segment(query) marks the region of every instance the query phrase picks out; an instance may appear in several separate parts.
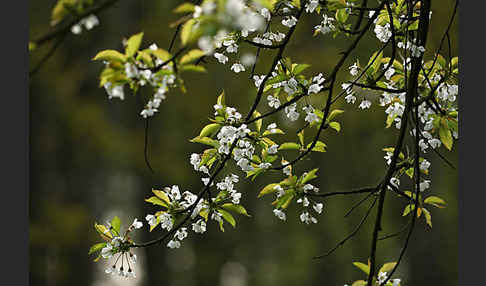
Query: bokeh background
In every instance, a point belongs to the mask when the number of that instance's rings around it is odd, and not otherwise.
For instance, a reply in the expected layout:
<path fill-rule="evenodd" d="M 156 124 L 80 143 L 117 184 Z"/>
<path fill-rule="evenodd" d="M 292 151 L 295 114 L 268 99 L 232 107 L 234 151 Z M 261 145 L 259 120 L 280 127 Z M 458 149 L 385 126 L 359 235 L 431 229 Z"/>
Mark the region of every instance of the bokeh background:
<path fill-rule="evenodd" d="M 248 73 L 237 75 L 229 71 L 229 67 L 211 61 L 207 63 L 208 74 L 186 74 L 187 93 L 172 92 L 150 124 L 149 139 L 150 160 L 155 171 L 153 177 L 144 162 L 144 122 L 140 116 L 140 102 L 130 94 L 124 101 L 109 100 L 104 90 L 98 87 L 98 76 L 103 66 L 90 60 L 101 49 L 121 49 L 121 39 L 141 31 L 145 32 L 144 46 L 155 42 L 161 47 L 167 47 L 174 30 L 167 26 L 178 18 L 170 12 L 181 1 L 123 0 L 99 15 L 101 25 L 79 35 L 70 35 L 48 62 L 30 81 L 30 193 L 29 198 L 30 236 L 30 285 L 94 285 L 165 285 L 174 286 L 219 285 L 223 286 L 268 285 L 342 285 L 365 277 L 363 273 L 352 265 L 353 261 L 367 262 L 374 212 L 358 235 L 325 259 L 315 260 L 310 258 L 325 252 L 352 230 L 361 218 L 368 204 L 364 204 L 348 218 L 343 218 L 344 212 L 362 197 L 336 197 L 325 200 L 325 207 L 317 225 L 309 226 L 302 224 L 294 207 L 289 211 L 287 223 L 282 223 L 272 214 L 271 198 L 256 199 L 258 190 L 281 175 L 262 176 L 253 182 L 243 181 L 236 186 L 244 195 L 242 201 L 253 217 L 239 217 L 237 230 L 228 226 L 223 234 L 212 223 L 203 237 L 191 233 L 179 250 L 171 250 L 163 246 L 135 250 L 140 259 L 136 269 L 138 276 L 135 280 L 112 278 L 102 272 L 109 265 L 103 261 L 94 264 L 87 254 L 89 247 L 99 239 L 93 227 L 94 221 L 103 222 L 117 214 L 126 227 L 134 217 L 143 218 L 155 209 L 143 200 L 150 195 L 151 188 L 178 184 L 182 189 L 197 192 L 203 184 L 188 162 L 190 153 L 203 151 L 203 146 L 189 142 L 206 123 L 217 96 L 224 88 L 229 105 L 240 106 L 241 112 L 247 112 L 255 93 L 253 82 L 247 78 Z M 314 183 L 323 191 L 349 190 L 357 187 L 373 185 L 381 179 L 386 168 L 381 148 L 393 145 L 397 130 L 384 128 L 385 111 L 375 103 L 369 111 L 359 111 L 357 107 L 340 102 L 335 106 L 347 111 L 339 119 L 343 128 L 341 133 L 326 131 L 321 139 L 328 144 L 328 152 L 316 155 L 297 166 L 298 173 L 318 166 L 320 177 Z M 432 209 L 433 229 L 427 228 L 424 218 L 420 218 L 405 257 L 395 277 L 400 277 L 405 285 L 457 285 L 457 171 L 448 167 L 430 151 L 426 156 L 431 162 L 432 193 L 445 199 L 449 206 L 444 209 Z M 313 64 L 307 74 L 328 73 L 349 40 L 341 37 L 335 40 L 329 36 L 312 39 L 312 27 L 320 21 L 317 16 L 307 16 L 299 26 L 286 51 L 294 62 Z M 432 25 L 427 50 L 435 51 L 446 27 L 453 7 L 453 1 L 433 1 Z M 56 1 L 30 1 L 30 37 L 35 38 L 49 30 L 50 12 Z M 384 234 L 398 231 L 408 220 L 401 216 L 403 201 L 388 195 L 384 219 Z M 394 261 L 404 240 L 404 235 L 379 243 L 378 263 Z M 369 33 L 351 58 L 366 62 L 378 41 Z M 452 54 L 457 55 L 457 17 L 451 32 Z M 266 54 L 256 69 L 261 75 L 266 70 L 272 54 Z M 157 237 L 161 232 L 140 232 L 136 239 L 143 241 Z M 46 51 L 47 46 L 31 55 L 31 68 Z M 440 149 L 457 166 L 457 149 L 450 153 Z M 280 118 L 274 117 L 265 123 L 284 123 Z M 319 107 L 322 102 L 321 96 L 314 101 Z M 291 128 L 287 138 L 296 138 Z M 349 75 L 343 71 L 341 80 Z"/>

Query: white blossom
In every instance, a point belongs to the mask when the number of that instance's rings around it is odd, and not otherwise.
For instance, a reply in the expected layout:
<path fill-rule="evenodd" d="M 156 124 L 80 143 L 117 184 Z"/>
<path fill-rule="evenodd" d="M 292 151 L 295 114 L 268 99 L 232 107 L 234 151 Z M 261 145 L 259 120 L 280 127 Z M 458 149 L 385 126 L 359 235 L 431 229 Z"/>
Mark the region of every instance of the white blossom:
<path fill-rule="evenodd" d="M 284 20 L 283 18 L 281 24 L 290 28 L 296 25 L 297 23 L 297 18 L 296 18 L 293 16 L 286 16 L 285 18 L 284 16 Z"/>
<path fill-rule="evenodd" d="M 278 209 L 274 209 L 273 212 L 278 219 L 279 217 L 279 219 L 284 221 L 286 220 L 286 216 L 285 212 L 282 211 Z"/>
<path fill-rule="evenodd" d="M 321 214 L 323 208 L 323 204 L 322 203 L 318 203 L 313 205 L 313 209 L 319 214 Z"/>
<path fill-rule="evenodd" d="M 306 11 L 307 13 L 311 13 L 314 12 L 314 11 L 317 7 L 319 3 L 319 1 L 317 0 L 311 0 L 306 4 L 305 8 L 306 6 Z"/>
<path fill-rule="evenodd" d="M 266 8 L 263 8 L 260 10 L 260 14 L 268 21 L 270 21 L 271 17 L 271 15 L 270 11 Z"/>
<path fill-rule="evenodd" d="M 296 103 L 294 103 L 289 106 L 285 107 L 285 112 L 287 117 L 292 121 L 294 121 L 298 119 L 300 114 L 297 112 L 296 111 Z"/>
<path fill-rule="evenodd" d="M 278 150 L 279 145 L 277 144 L 275 144 L 271 146 L 267 149 L 268 154 L 275 154 L 279 151 Z"/>
<path fill-rule="evenodd" d="M 359 108 L 364 109 L 366 109 L 370 107 L 372 103 L 370 103 L 372 102 L 366 99 L 365 99 L 360 103 Z"/>
<path fill-rule="evenodd" d="M 302 213 L 301 212 L 300 218 L 301 222 L 308 224 L 313 223 L 317 223 L 317 219 L 313 217 L 309 214 L 310 213 L 306 211 Z"/>
<path fill-rule="evenodd" d="M 392 35 L 392 33 L 390 29 L 390 25 L 388 23 L 383 26 L 379 25 L 375 25 L 374 31 L 376 35 L 377 38 L 382 42 L 387 42 L 390 38 Z"/>
<path fill-rule="evenodd" d="M 120 100 L 124 100 L 124 94 L 123 85 L 112 85 L 112 83 L 110 82 L 106 82 L 104 85 L 104 87 L 107 92 L 109 96 L 108 98 L 110 99 L 115 98 L 119 98 Z"/>
<path fill-rule="evenodd" d="M 219 53 L 215 52 L 217 53 L 214 53 L 214 56 L 220 63 L 224 64 L 228 61 L 228 57 L 223 54 Z"/>
<path fill-rule="evenodd" d="M 199 219 L 196 223 L 192 223 L 192 227 L 193 231 L 197 233 L 201 233 L 201 234 L 205 232 L 206 230 L 206 224 L 204 220 L 203 219 Z"/>
<path fill-rule="evenodd" d="M 245 71 L 245 67 L 241 64 L 240 63 L 236 63 L 232 65 L 231 70 L 232 70 L 236 73 L 238 73 L 244 71 Z"/>
<path fill-rule="evenodd" d="M 352 76 L 356 76 L 358 73 L 358 67 L 356 63 L 353 64 L 353 65 L 349 67 L 350 73 Z"/>
<path fill-rule="evenodd" d="M 175 240 L 170 240 L 168 244 L 167 243 L 167 247 L 174 249 L 175 248 L 180 248 L 181 244 L 179 241 Z"/>
<path fill-rule="evenodd" d="M 274 108 L 277 109 L 280 105 L 280 99 L 279 101 L 278 97 L 274 97 L 274 96 L 269 95 L 267 96 L 268 104 L 269 106 Z"/>
<path fill-rule="evenodd" d="M 142 222 L 137 220 L 137 218 L 135 218 L 131 226 L 132 227 L 135 229 L 138 229 L 142 227 L 143 225 L 143 223 Z"/>

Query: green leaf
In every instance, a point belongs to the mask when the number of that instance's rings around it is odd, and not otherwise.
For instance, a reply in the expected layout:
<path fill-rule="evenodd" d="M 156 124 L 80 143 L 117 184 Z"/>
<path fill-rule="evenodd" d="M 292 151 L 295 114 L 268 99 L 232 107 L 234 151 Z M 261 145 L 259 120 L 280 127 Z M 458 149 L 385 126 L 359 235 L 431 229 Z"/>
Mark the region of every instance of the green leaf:
<path fill-rule="evenodd" d="M 156 216 L 156 223 L 152 225 L 150 225 L 149 233 L 150 232 L 154 229 L 154 228 L 158 226 L 160 222 L 159 216 L 157 214 Z"/>
<path fill-rule="evenodd" d="M 448 150 L 450 150 L 452 149 L 453 141 L 452 134 L 448 127 L 446 120 L 446 119 L 443 118 L 440 120 L 439 135 L 441 141 Z"/>
<path fill-rule="evenodd" d="M 173 10 L 173 13 L 181 13 L 194 12 L 195 10 L 195 6 L 193 4 L 189 3 L 184 3 L 180 5 Z"/>
<path fill-rule="evenodd" d="M 79 1 L 77 0 L 59 0 L 56 4 L 51 13 L 51 26 L 54 26 L 63 20 L 70 13 L 69 9 L 66 9 L 66 7 L 72 7 Z"/>
<path fill-rule="evenodd" d="M 335 109 L 331 111 L 328 116 L 327 120 L 330 121 L 336 117 L 338 115 L 344 113 L 344 110 L 336 109 Z"/>
<path fill-rule="evenodd" d="M 211 146 L 217 148 L 219 147 L 219 142 L 216 140 L 206 137 L 199 137 L 199 136 L 190 140 L 190 142 L 197 143 L 199 143 Z"/>
<path fill-rule="evenodd" d="M 432 224 L 431 215 L 429 211 L 427 209 L 423 208 L 422 209 L 422 210 L 424 214 L 426 221 L 426 222 L 432 229 Z"/>
<path fill-rule="evenodd" d="M 208 220 L 209 210 L 210 209 L 206 208 L 202 210 L 199 213 L 199 215 L 205 219 L 206 221 Z"/>
<path fill-rule="evenodd" d="M 220 206 L 226 210 L 233 212 L 250 217 L 250 215 L 249 215 L 244 207 L 240 205 L 236 205 L 231 203 L 226 203 Z"/>
<path fill-rule="evenodd" d="M 185 64 L 193 61 L 205 55 L 205 52 L 199 49 L 193 49 L 184 55 L 180 60 L 180 64 Z"/>
<path fill-rule="evenodd" d="M 106 242 L 102 242 L 104 243 L 98 243 L 93 245 L 89 250 L 88 254 L 91 254 L 96 252 L 100 250 L 106 246 Z"/>
<path fill-rule="evenodd" d="M 201 157 L 201 161 L 199 166 L 202 166 L 207 163 L 217 154 L 217 150 L 212 148 L 213 149 L 206 149 Z"/>
<path fill-rule="evenodd" d="M 122 62 L 122 63 L 126 61 L 126 56 L 119 52 L 115 50 L 105 50 L 100 52 L 91 60 L 95 60 L 114 61 L 118 61 Z"/>
<path fill-rule="evenodd" d="M 337 21 L 343 24 L 346 23 L 347 20 L 349 15 L 346 11 L 346 9 L 337 9 L 336 12 L 335 16 Z"/>
<path fill-rule="evenodd" d="M 298 64 L 294 66 L 292 72 L 295 74 L 293 75 L 297 75 L 301 73 L 306 69 L 312 65 L 306 64 Z"/>
<path fill-rule="evenodd" d="M 326 149 L 327 145 L 321 141 L 317 141 L 314 147 L 313 147 L 311 151 L 322 152 L 326 152 Z M 311 141 L 310 145 L 309 143 L 307 147 L 309 149 L 311 147 L 312 143 Z"/>
<path fill-rule="evenodd" d="M 330 122 L 329 125 L 332 128 L 338 132 L 340 132 L 341 128 L 341 126 L 339 122 L 338 122 L 332 121 L 334 122 Z"/>
<path fill-rule="evenodd" d="M 206 125 L 201 131 L 199 135 L 199 137 L 211 137 L 217 133 L 220 130 L 221 126 L 220 124 L 214 123 L 212 124 Z"/>
<path fill-rule="evenodd" d="M 411 178 L 413 178 L 414 170 L 414 168 L 412 167 L 410 168 L 409 168 L 404 172 Z"/>
<path fill-rule="evenodd" d="M 279 151 L 284 150 L 298 150 L 302 147 L 298 144 L 293 142 L 285 142 L 280 145 L 278 149 Z"/>
<path fill-rule="evenodd" d="M 147 202 L 149 202 L 155 205 L 159 205 L 165 207 L 167 207 L 167 203 L 162 200 L 159 198 L 155 196 L 153 196 L 147 199 L 144 200 Z"/>
<path fill-rule="evenodd" d="M 305 129 L 302 130 L 302 131 L 297 134 L 297 135 L 299 139 L 300 145 L 303 146 L 304 146 L 304 131 Z"/>
<path fill-rule="evenodd" d="M 386 272 L 388 273 L 394 268 L 397 263 L 395 262 L 391 262 L 389 263 L 385 263 L 380 269 L 378 273 L 382 272 Z"/>
<path fill-rule="evenodd" d="M 184 46 L 188 43 L 190 39 L 193 26 L 195 24 L 195 20 L 193 19 L 191 19 L 187 21 L 182 27 L 180 35 L 181 41 Z"/>
<path fill-rule="evenodd" d="M 202 73 L 206 72 L 206 68 L 204 66 L 198 65 L 188 64 L 180 67 L 180 71 L 189 71 Z"/>
<path fill-rule="evenodd" d="M 164 191 L 163 191 L 152 189 L 152 192 L 159 198 L 167 204 L 167 206 L 171 204 L 171 200 L 170 199 Z"/>
<path fill-rule="evenodd" d="M 127 45 L 125 49 L 125 54 L 127 57 L 131 57 L 134 56 L 137 51 L 138 51 L 142 41 L 144 33 L 142 32 L 141 32 L 130 37 L 127 41 Z"/>
<path fill-rule="evenodd" d="M 359 262 L 353 262 L 353 266 L 354 265 L 358 268 L 364 272 L 368 275 L 370 270 L 370 267 L 367 265 L 363 263 Z"/>
<path fill-rule="evenodd" d="M 163 61 L 166 61 L 170 59 L 171 58 L 171 54 L 167 51 L 159 48 L 159 49 L 154 50 L 150 50 L 151 54 L 158 58 L 159 59 Z"/>
<path fill-rule="evenodd" d="M 115 230 L 117 234 L 120 234 L 120 229 L 121 223 L 120 219 L 116 216 L 111 220 L 111 225 L 114 230 Z"/>
<path fill-rule="evenodd" d="M 262 119 L 258 119 L 260 120 L 256 120 L 255 122 L 258 133 L 261 131 L 262 123 Z M 254 111 L 253 116 L 253 118 L 257 118 L 262 115 L 257 111 Z"/>
<path fill-rule="evenodd" d="M 273 188 L 278 185 L 280 185 L 276 183 L 272 183 L 270 184 L 269 184 L 262 189 L 258 195 L 257 198 L 259 198 L 267 194 L 273 193 L 277 191 Z"/>
<path fill-rule="evenodd" d="M 373 73 L 375 73 L 379 71 L 379 66 L 381 65 L 382 53 L 381 51 L 376 51 L 378 52 L 373 53 L 368 63 L 369 67 L 366 73 L 368 76 L 372 77 Z M 374 61 L 372 60 L 375 59 Z M 376 60 L 375 58 L 376 56 Z"/>
<path fill-rule="evenodd" d="M 354 282 L 353 283 L 351 286 L 366 286 L 367 284 L 367 282 L 363 280 L 358 280 Z"/>
<path fill-rule="evenodd" d="M 445 208 L 446 204 L 446 202 L 442 199 L 440 197 L 434 196 L 428 196 L 423 202 L 434 206 L 438 208 Z"/>
<path fill-rule="evenodd" d="M 294 198 L 295 194 L 294 192 L 289 191 L 277 200 L 276 208 L 279 208 L 286 209 L 289 205 L 293 198 Z"/>
<path fill-rule="evenodd" d="M 318 168 L 316 168 L 312 170 L 307 173 L 302 180 L 302 184 L 306 184 L 309 181 L 318 177 L 316 174 L 318 170 Z"/>
<path fill-rule="evenodd" d="M 386 121 L 386 128 L 390 128 L 393 123 L 395 119 L 398 115 L 395 113 L 392 115 L 388 115 Z"/>
<path fill-rule="evenodd" d="M 292 3 L 296 8 L 300 9 L 301 5 L 301 0 L 292 0 Z"/>
<path fill-rule="evenodd" d="M 94 225 L 96 230 L 100 235 L 103 239 L 107 240 L 111 240 L 112 236 L 112 235 L 106 227 L 107 226 L 95 223 Z"/>
<path fill-rule="evenodd" d="M 150 67 L 153 67 L 153 62 L 152 57 L 151 57 L 149 52 L 145 51 L 138 51 L 136 59 L 139 60 L 143 61 L 143 63 L 144 63 Z"/>
<path fill-rule="evenodd" d="M 217 104 L 224 106 L 225 106 L 225 96 L 224 89 L 221 94 L 218 96 L 217 100 Z"/>
<path fill-rule="evenodd" d="M 234 227 L 232 228 L 236 227 L 236 222 L 233 216 L 228 212 L 224 210 L 220 209 L 218 209 L 218 212 L 221 213 L 222 217 L 229 223 Z"/>
<path fill-rule="evenodd" d="M 402 216 L 406 216 L 410 213 L 411 209 L 411 205 L 407 205 L 404 209 Z"/>
<path fill-rule="evenodd" d="M 277 75 L 269 79 L 265 82 L 265 85 L 270 85 L 281 82 L 287 80 L 287 76 L 283 74 L 277 74 Z"/>

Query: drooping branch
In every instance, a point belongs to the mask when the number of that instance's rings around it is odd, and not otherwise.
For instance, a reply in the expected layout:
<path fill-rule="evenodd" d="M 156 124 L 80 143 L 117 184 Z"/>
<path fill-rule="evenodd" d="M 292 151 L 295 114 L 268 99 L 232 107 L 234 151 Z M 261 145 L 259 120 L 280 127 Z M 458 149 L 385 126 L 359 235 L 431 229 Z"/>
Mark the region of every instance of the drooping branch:
<path fill-rule="evenodd" d="M 410 76 L 408 82 L 405 103 L 405 109 L 403 113 L 402 118 L 399 138 L 395 147 L 391 162 L 384 180 L 384 186 L 386 186 L 392 177 L 405 137 L 409 115 L 412 111 L 414 98 L 417 98 L 418 78 L 420 70 L 422 58 L 422 54 L 418 57 L 412 57 Z M 367 281 L 368 285 L 371 285 L 375 274 L 376 262 L 376 251 L 377 247 L 378 233 L 381 229 L 381 220 L 383 212 L 386 190 L 384 187 L 381 191 L 378 207 L 378 210 L 374 227 L 372 239 L 370 259 L 370 270 Z M 416 44 L 425 47 L 429 23 L 430 0 L 425 0 L 420 2 L 421 4 L 417 40 Z M 416 216 L 416 211 L 417 207 L 415 207 L 414 216 Z M 414 164 L 418 165 L 418 158 Z M 414 178 L 418 178 L 419 176 L 415 174 Z M 388 279 L 392 276 L 389 274 Z M 417 183 L 417 187 L 419 187 L 419 183 Z"/>

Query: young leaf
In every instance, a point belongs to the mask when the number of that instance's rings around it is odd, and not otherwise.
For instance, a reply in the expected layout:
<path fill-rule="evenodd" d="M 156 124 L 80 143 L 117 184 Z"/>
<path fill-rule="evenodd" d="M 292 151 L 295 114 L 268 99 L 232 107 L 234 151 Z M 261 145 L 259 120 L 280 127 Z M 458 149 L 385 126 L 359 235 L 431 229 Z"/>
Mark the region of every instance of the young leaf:
<path fill-rule="evenodd" d="M 302 147 L 298 144 L 293 142 L 285 142 L 280 145 L 278 149 L 279 151 L 284 150 L 298 150 Z"/>
<path fill-rule="evenodd" d="M 430 213 L 427 209 L 423 208 L 422 209 L 422 210 L 424 214 L 426 221 L 427 224 L 432 228 L 431 214 Z"/>
<path fill-rule="evenodd" d="M 94 225 L 96 230 L 99 233 L 102 238 L 109 241 L 112 237 L 112 235 L 106 227 L 105 225 L 97 224 L 96 221 Z"/>
<path fill-rule="evenodd" d="M 158 190 L 151 189 L 154 194 L 168 205 L 172 204 L 170 199 L 165 192 Z"/>
<path fill-rule="evenodd" d="M 195 10 L 195 6 L 193 4 L 189 3 L 184 3 L 180 5 L 173 10 L 173 13 L 181 13 L 194 12 Z"/>
<path fill-rule="evenodd" d="M 183 45 L 185 46 L 189 41 L 194 23 L 195 23 L 195 19 L 191 19 L 187 21 L 182 27 L 180 36 L 182 44 Z"/>
<path fill-rule="evenodd" d="M 236 205 L 231 203 L 227 203 L 220 206 L 226 210 L 233 212 L 250 217 L 250 215 L 249 215 L 244 207 L 240 205 Z"/>
<path fill-rule="evenodd" d="M 116 215 L 111 221 L 111 225 L 116 232 L 117 233 L 119 234 L 120 232 L 121 221 L 120 220 Z"/>
<path fill-rule="evenodd" d="M 211 137 L 217 133 L 221 127 L 221 125 L 216 123 L 211 124 L 207 125 L 200 131 L 199 137 Z"/>
<path fill-rule="evenodd" d="M 96 252 L 100 250 L 106 246 L 106 242 L 102 242 L 104 243 L 98 243 L 93 245 L 89 250 L 88 254 L 91 254 Z"/>
<path fill-rule="evenodd" d="M 338 122 L 332 121 L 334 122 L 330 122 L 329 125 L 332 128 L 338 132 L 340 132 L 341 128 L 341 126 L 339 122 Z"/>
<path fill-rule="evenodd" d="M 264 120 L 260 119 L 256 121 L 255 122 L 258 133 L 259 132 L 261 131 L 262 123 L 262 121 Z M 254 111 L 253 116 L 253 118 L 257 118 L 262 115 L 257 111 Z"/>
<path fill-rule="evenodd" d="M 353 262 L 353 266 L 354 265 L 358 268 L 364 272 L 368 275 L 369 273 L 370 267 L 367 265 L 363 263 L 359 262 Z"/>
<path fill-rule="evenodd" d="M 205 67 L 200 65 L 186 64 L 187 65 L 183 65 L 180 67 L 180 71 L 189 71 L 203 73 L 207 72 Z"/>
<path fill-rule="evenodd" d="M 280 184 L 275 183 L 271 183 L 263 188 L 260 192 L 257 197 L 258 198 L 262 197 L 264 195 L 276 192 L 277 191 L 273 188 L 278 185 Z"/>
<path fill-rule="evenodd" d="M 216 140 L 212 139 L 208 137 L 199 137 L 199 136 L 190 140 L 190 142 L 197 143 L 199 143 L 211 146 L 217 148 L 219 147 L 219 142 Z"/>
<path fill-rule="evenodd" d="M 184 55 L 180 60 L 180 64 L 186 64 L 200 58 L 201 57 L 205 55 L 205 52 L 199 49 L 193 49 Z"/>
<path fill-rule="evenodd" d="M 316 168 L 312 170 L 307 173 L 302 180 L 302 184 L 304 184 L 313 179 L 319 177 L 316 174 L 318 170 L 318 168 Z"/>
<path fill-rule="evenodd" d="M 127 45 L 125 50 L 125 54 L 127 57 L 131 57 L 135 55 L 135 54 L 138 50 L 141 44 L 143 37 L 144 33 L 142 32 L 141 32 L 130 37 L 127 41 Z"/>
<path fill-rule="evenodd" d="M 99 52 L 92 60 L 114 61 L 126 62 L 126 56 L 115 50 L 106 50 Z"/>
<path fill-rule="evenodd" d="M 298 64 L 294 66 L 292 72 L 296 75 L 297 75 L 301 73 L 306 69 L 312 65 L 306 64 Z"/>
<path fill-rule="evenodd" d="M 326 149 L 327 145 L 321 141 L 317 141 L 315 145 L 312 149 L 312 151 L 321 152 L 326 152 Z M 312 143 L 308 143 L 310 144 L 306 147 L 309 148 L 310 148 Z"/>
<path fill-rule="evenodd" d="M 434 206 L 438 208 L 445 208 L 446 202 L 442 199 L 436 196 L 428 196 L 423 202 Z"/>
<path fill-rule="evenodd" d="M 378 273 L 382 272 L 386 272 L 388 273 L 394 268 L 397 263 L 395 262 L 391 262 L 389 263 L 385 263 L 380 269 Z"/>
<path fill-rule="evenodd" d="M 441 118 L 443 119 L 440 120 L 439 135 L 441 141 L 448 150 L 451 150 L 452 148 L 453 143 L 452 134 L 448 127 L 446 120 L 446 119 Z"/>
<path fill-rule="evenodd" d="M 144 200 L 147 202 L 149 202 L 155 205 L 159 205 L 164 207 L 168 207 L 167 203 L 159 198 L 154 196 L 151 197 L 147 199 Z"/>
<path fill-rule="evenodd" d="M 218 209 L 218 211 L 222 216 L 225 220 L 233 226 L 233 228 L 236 227 L 236 222 L 233 216 L 228 212 L 224 210 L 220 209 Z"/>
<path fill-rule="evenodd" d="M 335 109 L 331 111 L 328 116 L 327 120 L 330 121 L 336 117 L 338 115 L 344 113 L 344 110 L 336 109 Z"/>

